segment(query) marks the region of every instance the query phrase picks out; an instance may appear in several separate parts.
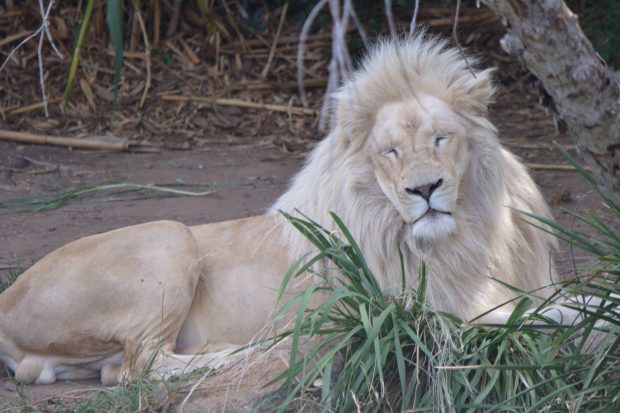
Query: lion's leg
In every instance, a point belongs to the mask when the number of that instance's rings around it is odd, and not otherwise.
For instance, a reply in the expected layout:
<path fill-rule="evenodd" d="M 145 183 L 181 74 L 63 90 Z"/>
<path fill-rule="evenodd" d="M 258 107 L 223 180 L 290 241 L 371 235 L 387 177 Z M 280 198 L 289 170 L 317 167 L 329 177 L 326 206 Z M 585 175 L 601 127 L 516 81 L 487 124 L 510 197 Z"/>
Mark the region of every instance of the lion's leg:
<path fill-rule="evenodd" d="M 150 377 L 155 379 L 166 380 L 173 376 L 181 374 L 185 374 L 197 369 L 206 368 L 216 370 L 225 368 L 236 362 L 241 360 L 248 355 L 251 349 L 245 350 L 240 350 L 242 346 L 234 345 L 231 345 L 218 351 L 192 355 L 172 353 L 163 353 L 159 355 L 156 368 L 152 369 Z"/>
<path fill-rule="evenodd" d="M 167 380 L 173 376 L 188 373 L 194 370 L 203 368 L 218 369 L 226 367 L 246 356 L 250 350 L 238 351 L 242 346 L 237 345 L 218 343 L 216 347 L 206 346 L 201 353 L 193 354 L 178 354 L 173 351 L 173 346 L 169 344 L 164 346 L 159 343 L 153 343 L 147 348 L 128 345 L 123 361 L 120 365 L 109 364 L 102 367 L 101 372 L 102 383 L 111 384 L 134 380 L 141 375 L 157 380 Z"/>
<path fill-rule="evenodd" d="M 53 366 L 46 365 L 45 360 L 35 356 L 27 356 L 17 364 L 15 371 L 15 377 L 16 381 L 23 383 L 49 384 L 56 382 L 56 377 Z"/>
<path fill-rule="evenodd" d="M 101 383 L 106 386 L 111 386 L 115 385 L 119 383 L 119 377 L 121 377 L 121 364 L 114 364 L 110 363 L 103 366 L 101 369 L 100 378 L 101 376 Z"/>

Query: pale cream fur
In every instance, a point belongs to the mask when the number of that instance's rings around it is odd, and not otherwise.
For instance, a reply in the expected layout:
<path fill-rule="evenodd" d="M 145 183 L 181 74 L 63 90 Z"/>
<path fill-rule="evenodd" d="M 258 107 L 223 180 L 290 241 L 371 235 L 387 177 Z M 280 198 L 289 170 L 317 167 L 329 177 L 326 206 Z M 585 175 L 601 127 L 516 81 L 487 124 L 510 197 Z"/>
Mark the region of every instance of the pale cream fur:
<path fill-rule="evenodd" d="M 468 319 L 514 296 L 489 277 L 496 277 L 527 291 L 549 283 L 554 275 L 550 254 L 555 244 L 551 237 L 525 223 L 513 208 L 549 216 L 548 208 L 522 164 L 500 146 L 496 130 L 485 115 L 493 92 L 489 71 L 469 71 L 458 52 L 420 34 L 403 40 L 379 43 L 358 72 L 336 94 L 335 126 L 329 136 L 318 145 L 288 190 L 265 216 L 192 227 L 165 221 L 129 227 L 77 240 L 49 254 L 19 277 L 0 297 L 0 358 L 22 382 L 52 383 L 57 379 L 75 379 L 100 375 L 107 384 L 131 377 L 150 364 L 154 375 L 164 376 L 202 365 L 219 366 L 229 361 L 224 351 L 249 342 L 270 321 L 279 285 L 291 262 L 312 249 L 307 241 L 279 216 L 278 210 L 299 211 L 331 228 L 328 212 L 335 211 L 356 237 L 371 267 L 386 291 L 400 293 L 399 244 L 403 251 L 409 285 L 414 286 L 421 259 L 429 265 L 428 303 Z M 430 183 L 436 183 L 427 203 L 417 190 Z M 438 211 L 425 215 L 428 205 Z"/>

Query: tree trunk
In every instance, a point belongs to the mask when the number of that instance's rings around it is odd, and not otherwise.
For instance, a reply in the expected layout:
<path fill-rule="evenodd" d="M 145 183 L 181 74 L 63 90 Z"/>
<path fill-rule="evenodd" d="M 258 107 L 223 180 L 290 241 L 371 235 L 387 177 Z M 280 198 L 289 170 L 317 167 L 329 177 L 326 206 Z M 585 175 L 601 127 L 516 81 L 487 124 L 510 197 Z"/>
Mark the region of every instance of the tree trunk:
<path fill-rule="evenodd" d="M 579 153 L 590 167 L 601 191 L 615 203 L 620 204 L 620 88 L 617 78 L 598 55 L 578 25 L 578 17 L 572 13 L 562 0 L 481 0 L 501 18 L 508 32 L 501 41 L 502 47 L 509 53 L 514 55 L 539 79 L 554 102 L 558 113 L 566 124 L 569 135 L 575 143 Z"/>

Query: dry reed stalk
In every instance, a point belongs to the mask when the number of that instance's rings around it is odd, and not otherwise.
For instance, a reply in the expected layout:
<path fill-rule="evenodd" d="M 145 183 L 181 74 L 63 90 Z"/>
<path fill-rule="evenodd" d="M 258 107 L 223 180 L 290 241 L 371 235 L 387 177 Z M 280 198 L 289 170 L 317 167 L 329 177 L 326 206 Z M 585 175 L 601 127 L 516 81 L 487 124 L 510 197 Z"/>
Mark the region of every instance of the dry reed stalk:
<path fill-rule="evenodd" d="M 44 108 L 45 106 L 45 102 L 38 102 L 33 104 L 13 109 L 9 111 L 9 114 L 14 115 L 21 114 L 25 113 Z M 48 105 L 53 104 L 59 103 L 62 101 L 62 97 L 58 97 L 56 98 L 48 99 L 47 103 Z"/>
<path fill-rule="evenodd" d="M 577 172 L 577 170 L 571 165 L 553 164 L 531 163 L 525 163 L 525 166 L 529 169 L 533 170 L 548 171 L 566 171 Z M 583 167 L 584 170 L 590 172 L 590 167 Z"/>
<path fill-rule="evenodd" d="M 23 143 L 38 144 L 43 144 L 66 147 L 76 149 L 84 149 L 91 150 L 95 149 L 119 152 L 133 151 L 138 152 L 152 152 L 157 149 L 149 145 L 137 144 L 126 142 L 113 142 L 91 141 L 75 138 L 51 136 L 47 135 L 19 132 L 4 130 L 0 130 L 0 140 Z"/>
<path fill-rule="evenodd" d="M 147 77 L 146 78 L 146 82 L 142 96 L 140 100 L 139 107 L 142 108 L 148 94 L 149 88 L 150 90 L 152 76 L 151 71 L 151 56 L 149 40 L 145 25 L 139 8 L 139 2 L 135 0 L 135 16 L 138 22 L 143 38 L 145 50 L 146 66 Z"/>
<path fill-rule="evenodd" d="M 286 2 L 283 7 L 280 18 L 275 37 L 270 50 L 267 62 L 261 73 L 261 78 L 264 79 L 266 78 L 270 67 L 274 57 L 279 37 L 280 37 L 284 22 L 287 14 L 289 2 Z"/>
<path fill-rule="evenodd" d="M 315 116 L 317 113 L 314 109 L 299 107 L 283 105 L 262 103 L 254 102 L 231 98 L 218 98 L 214 99 L 200 96 L 185 96 L 164 94 L 160 94 L 159 96 L 163 101 L 184 102 L 202 102 L 222 106 L 233 106 L 245 108 L 259 109 L 263 109 L 278 112 L 282 112 L 291 114 Z"/>

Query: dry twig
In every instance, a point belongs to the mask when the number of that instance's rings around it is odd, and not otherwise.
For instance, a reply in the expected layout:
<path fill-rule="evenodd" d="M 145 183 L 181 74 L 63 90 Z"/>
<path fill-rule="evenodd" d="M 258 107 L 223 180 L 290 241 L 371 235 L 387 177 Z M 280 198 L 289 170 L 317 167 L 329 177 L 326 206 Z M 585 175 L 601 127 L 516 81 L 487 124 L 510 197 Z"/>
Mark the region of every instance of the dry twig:
<path fill-rule="evenodd" d="M 577 170 L 571 165 L 552 164 L 532 163 L 526 163 L 525 165 L 528 169 L 544 171 L 566 171 L 577 172 Z M 590 167 L 584 167 L 584 170 L 590 171 Z"/>
<path fill-rule="evenodd" d="M 467 56 L 464 52 L 458 38 L 457 31 L 459 21 L 459 17 L 461 4 L 461 0 L 456 0 L 456 7 L 453 27 L 452 32 L 454 41 L 459 51 L 463 58 L 467 68 L 475 79 L 476 75 L 473 71 L 470 66 L 468 61 Z"/>
<path fill-rule="evenodd" d="M 320 0 L 313 8 L 304 22 L 299 36 L 297 56 L 297 79 L 299 92 L 301 101 L 304 107 L 308 107 L 308 103 L 303 82 L 304 80 L 304 61 L 305 47 L 310 29 L 314 21 L 322 9 L 329 0 Z"/>
<path fill-rule="evenodd" d="M 410 25 L 409 34 L 412 35 L 414 34 L 417 21 L 417 17 L 419 12 L 419 8 L 420 0 L 415 0 L 414 12 L 413 13 L 412 19 Z"/>
<path fill-rule="evenodd" d="M 397 37 L 396 29 L 393 16 L 391 0 L 384 0 L 385 12 L 388 23 L 391 38 L 394 39 Z"/>
<path fill-rule="evenodd" d="M 151 72 L 151 57 L 150 46 L 148 36 L 144 22 L 137 2 L 134 2 L 135 15 L 137 19 L 142 33 L 145 46 L 146 70 L 147 74 L 145 87 L 138 107 L 142 108 L 144 104 L 146 98 L 148 94 L 148 91 L 151 85 L 151 81 L 152 77 Z"/>
<path fill-rule="evenodd" d="M 45 107 L 45 102 L 40 102 L 32 104 L 25 106 L 16 108 L 9 111 L 9 114 L 14 115 L 21 114 L 29 112 L 40 109 Z M 47 104 L 53 104 L 60 103 L 63 99 L 61 96 L 56 98 L 48 99 Z"/>
<path fill-rule="evenodd" d="M 1 40 L 0 41 L 0 47 L 2 47 L 13 42 L 21 39 L 25 37 L 29 36 L 34 33 L 33 32 L 32 30 L 26 30 L 28 31 L 23 31 L 19 33 L 13 34 L 15 35 L 10 35 Z"/>
<path fill-rule="evenodd" d="M 274 57 L 276 48 L 283 26 L 288 9 L 289 2 L 286 2 L 283 7 L 281 14 L 280 19 L 274 39 L 269 54 L 267 62 L 261 73 L 261 78 L 264 79 L 266 78 L 270 67 Z"/>
<path fill-rule="evenodd" d="M 19 43 L 9 54 L 3 63 L 0 67 L 0 72 L 12 58 L 17 51 L 27 42 L 38 35 L 40 36 L 37 51 L 39 71 L 39 78 L 42 96 L 43 98 L 45 116 L 49 117 L 48 107 L 47 106 L 48 100 L 45 90 L 44 73 L 42 53 L 43 41 L 46 37 L 57 55 L 62 61 L 65 57 L 59 52 L 54 43 L 49 28 L 49 16 L 54 4 L 54 0 L 51 0 L 46 9 L 44 6 L 43 0 L 39 0 L 39 4 L 41 19 L 41 26 L 35 31 Z"/>
<path fill-rule="evenodd" d="M 329 0 L 330 11 L 333 20 L 332 31 L 332 54 L 329 66 L 329 71 L 328 84 L 325 93 L 326 97 L 321 108 L 321 113 L 318 127 L 320 131 L 324 131 L 330 110 L 331 106 L 331 95 L 336 89 L 340 79 L 346 79 L 352 67 L 351 59 L 346 42 L 346 31 L 351 13 L 351 0 L 345 0 L 341 11 L 339 0 Z"/>
<path fill-rule="evenodd" d="M 60 146 L 77 149 L 94 149 L 121 152 L 131 151 L 132 152 L 153 152 L 157 149 L 150 145 L 130 143 L 131 142 L 112 142 L 92 141 L 74 138 L 64 137 L 60 137 L 29 133 L 19 132 L 4 130 L 0 130 L 0 140 L 24 143 L 41 144 L 46 144 L 56 146 Z"/>
<path fill-rule="evenodd" d="M 245 108 L 260 109 L 264 109 L 279 112 L 283 112 L 291 114 L 315 116 L 317 114 L 315 110 L 308 108 L 290 106 L 284 105 L 260 103 L 236 99 L 218 98 L 214 99 L 200 96 L 185 96 L 162 94 L 164 95 L 159 95 L 163 101 L 188 102 L 202 102 L 222 106 L 233 106 Z"/>

